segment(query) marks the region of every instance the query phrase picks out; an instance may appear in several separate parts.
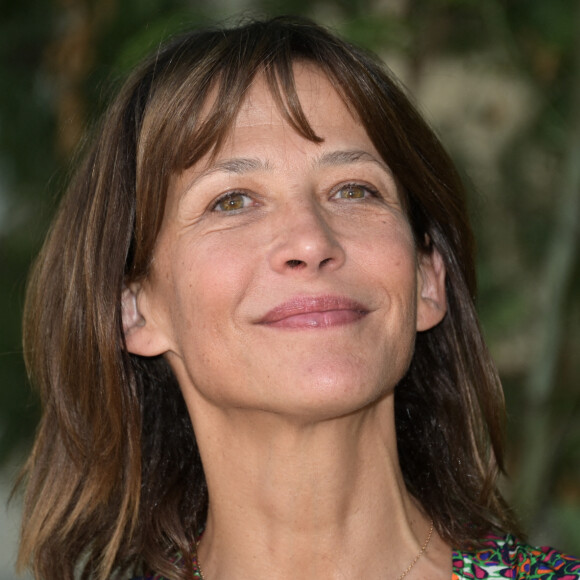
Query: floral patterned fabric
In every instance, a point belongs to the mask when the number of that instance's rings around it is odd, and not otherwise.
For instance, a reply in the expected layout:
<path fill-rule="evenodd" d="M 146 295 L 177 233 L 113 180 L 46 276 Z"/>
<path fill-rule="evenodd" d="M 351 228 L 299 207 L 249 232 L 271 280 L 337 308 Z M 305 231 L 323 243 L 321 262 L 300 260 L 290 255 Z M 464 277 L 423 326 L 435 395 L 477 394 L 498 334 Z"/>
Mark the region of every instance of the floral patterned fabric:
<path fill-rule="evenodd" d="M 511 534 L 504 537 L 489 536 L 483 547 L 476 551 L 462 551 L 454 550 L 452 558 L 452 580 L 495 580 L 508 578 L 514 580 L 580 580 L 580 560 L 563 554 L 551 548 L 535 548 L 517 541 Z M 150 575 L 142 578 L 135 578 L 132 580 L 165 580 L 159 575 Z M 193 578 L 197 580 L 201 577 L 194 562 L 195 569 Z"/>
<path fill-rule="evenodd" d="M 482 548 L 475 552 L 462 552 L 455 550 L 453 554 L 453 567 L 452 580 L 487 579 L 491 580 L 508 578 L 516 580 L 580 580 L 580 560 L 562 554 L 551 548 L 535 548 L 519 542 L 511 534 L 504 537 L 490 537 Z"/>

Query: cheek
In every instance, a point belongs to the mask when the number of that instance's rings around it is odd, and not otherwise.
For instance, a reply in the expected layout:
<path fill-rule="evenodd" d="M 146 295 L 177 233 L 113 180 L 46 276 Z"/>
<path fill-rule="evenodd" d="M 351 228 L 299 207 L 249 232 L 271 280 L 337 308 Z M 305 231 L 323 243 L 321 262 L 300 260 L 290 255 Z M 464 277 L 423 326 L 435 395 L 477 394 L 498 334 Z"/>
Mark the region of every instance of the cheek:
<path fill-rule="evenodd" d="M 171 281 L 171 323 L 176 332 L 176 339 L 183 343 L 202 342 L 206 345 L 211 344 L 218 339 L 226 320 L 231 320 L 248 284 L 251 252 L 241 244 L 229 243 L 224 239 L 213 239 L 209 241 L 199 241 L 184 243 L 172 254 L 170 273 L 168 277 Z"/>
<path fill-rule="evenodd" d="M 377 228 L 376 232 L 367 231 L 367 235 L 360 242 L 358 252 L 362 274 L 360 278 L 364 284 L 375 288 L 380 294 L 385 315 L 382 323 L 384 359 L 398 368 L 406 369 L 412 355 L 416 333 L 417 319 L 417 257 L 413 237 L 406 223 L 390 223 L 387 227 Z"/>
<path fill-rule="evenodd" d="M 411 301 L 415 301 L 417 280 L 417 257 L 413 238 L 406 222 L 392 221 L 384 221 L 379 225 L 373 228 L 365 228 L 356 238 L 356 250 L 357 260 L 369 278 L 373 279 L 378 284 L 402 296 L 407 296 Z"/>

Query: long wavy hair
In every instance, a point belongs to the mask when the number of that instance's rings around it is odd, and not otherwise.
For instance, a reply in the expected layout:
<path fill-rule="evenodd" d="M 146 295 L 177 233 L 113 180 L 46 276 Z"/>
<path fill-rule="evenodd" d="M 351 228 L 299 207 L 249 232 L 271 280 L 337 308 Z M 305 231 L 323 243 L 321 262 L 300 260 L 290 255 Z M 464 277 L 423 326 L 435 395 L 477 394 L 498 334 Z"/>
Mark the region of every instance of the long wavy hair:
<path fill-rule="evenodd" d="M 457 548 L 472 545 L 491 531 L 515 531 L 516 525 L 497 488 L 497 475 L 502 470 L 504 401 L 498 377 L 483 340 L 475 309 L 474 243 L 466 211 L 464 189 L 452 162 L 435 136 L 380 60 L 310 21 L 285 17 L 230 28 L 193 31 L 161 48 L 132 74 L 107 112 L 90 151 L 72 179 L 30 278 L 24 317 L 24 345 L 28 372 L 42 399 L 43 415 L 32 454 L 25 468 L 26 490 L 19 567 L 31 566 L 37 579 L 109 578 L 151 569 L 173 580 L 190 578 L 195 539 L 206 518 L 208 495 L 195 435 L 177 382 L 165 358 L 140 358 L 125 351 L 121 314 L 121 294 L 125 284 L 146 278 L 163 215 L 169 179 L 222 144 L 255 77 L 265 78 L 278 107 L 291 127 L 306 139 L 320 141 L 301 109 L 293 78 L 293 64 L 308 61 L 322 71 L 360 123 L 396 177 L 419 252 L 437 248 L 445 262 L 448 312 L 441 325 L 418 335 L 410 369 L 396 389 L 396 426 L 401 465 L 407 489 L 417 498 L 443 538 Z"/>

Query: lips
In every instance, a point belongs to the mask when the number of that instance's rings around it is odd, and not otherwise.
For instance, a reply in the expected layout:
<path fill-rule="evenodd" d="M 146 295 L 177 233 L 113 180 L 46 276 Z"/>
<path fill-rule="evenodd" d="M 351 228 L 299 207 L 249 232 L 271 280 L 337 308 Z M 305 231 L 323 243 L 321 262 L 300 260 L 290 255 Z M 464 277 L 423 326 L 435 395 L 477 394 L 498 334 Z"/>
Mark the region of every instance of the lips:
<path fill-rule="evenodd" d="M 258 323 L 274 327 L 304 329 L 326 328 L 334 326 L 339 326 L 356 322 L 368 314 L 369 310 L 363 305 L 349 298 L 337 296 L 298 296 L 277 306 L 268 312 Z"/>

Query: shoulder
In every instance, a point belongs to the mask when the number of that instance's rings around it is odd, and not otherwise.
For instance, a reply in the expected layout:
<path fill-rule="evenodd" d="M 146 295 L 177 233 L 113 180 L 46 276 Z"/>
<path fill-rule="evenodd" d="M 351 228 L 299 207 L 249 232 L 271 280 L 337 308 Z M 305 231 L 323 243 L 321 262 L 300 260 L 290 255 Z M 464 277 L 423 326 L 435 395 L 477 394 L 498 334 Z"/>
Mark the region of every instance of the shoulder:
<path fill-rule="evenodd" d="M 521 542 L 511 535 L 501 537 L 491 536 L 484 542 L 483 546 L 473 551 L 462 551 L 454 550 L 453 555 L 453 573 L 452 580 L 511 578 L 515 580 L 533 579 L 540 578 L 544 580 L 580 580 L 580 560 L 563 554 L 551 548 L 546 547 L 536 548 Z"/>

